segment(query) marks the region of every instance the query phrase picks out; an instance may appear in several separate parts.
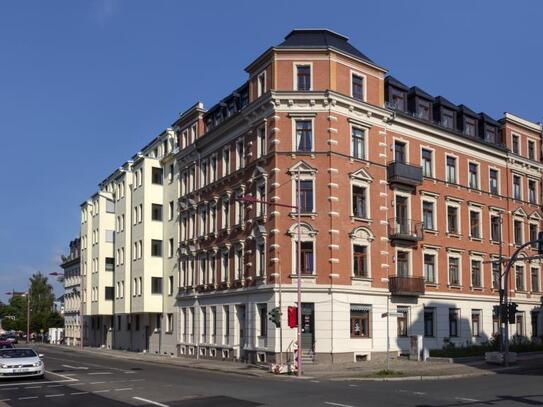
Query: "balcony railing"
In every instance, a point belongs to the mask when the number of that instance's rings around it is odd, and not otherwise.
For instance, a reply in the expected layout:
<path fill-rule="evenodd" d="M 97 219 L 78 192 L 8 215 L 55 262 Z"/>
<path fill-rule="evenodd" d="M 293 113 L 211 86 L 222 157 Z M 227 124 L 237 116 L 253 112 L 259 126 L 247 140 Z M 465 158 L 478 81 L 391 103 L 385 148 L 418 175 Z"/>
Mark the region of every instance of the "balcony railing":
<path fill-rule="evenodd" d="M 422 184 L 423 179 L 422 166 L 416 166 L 401 162 L 394 161 L 388 164 L 387 171 L 388 183 L 392 186 L 399 184 L 415 188 L 417 186 Z"/>
<path fill-rule="evenodd" d="M 388 232 L 389 238 L 393 243 L 396 241 L 403 241 L 407 243 L 415 243 L 423 239 L 423 232 L 424 230 L 422 222 L 404 218 L 391 218 L 388 222 Z"/>
<path fill-rule="evenodd" d="M 425 283 L 423 277 L 408 277 L 391 276 L 389 279 L 389 291 L 394 295 L 403 295 L 416 296 L 421 295 L 425 293 Z"/>

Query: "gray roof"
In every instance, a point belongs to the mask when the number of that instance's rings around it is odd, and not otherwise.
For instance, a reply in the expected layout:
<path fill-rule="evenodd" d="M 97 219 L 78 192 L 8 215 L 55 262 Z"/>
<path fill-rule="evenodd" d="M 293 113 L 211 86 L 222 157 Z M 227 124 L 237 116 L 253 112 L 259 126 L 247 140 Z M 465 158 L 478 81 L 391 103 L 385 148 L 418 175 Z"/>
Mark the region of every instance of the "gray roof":
<path fill-rule="evenodd" d="M 338 50 L 355 57 L 369 62 L 373 64 L 373 61 L 348 42 L 348 37 L 342 35 L 327 29 L 294 29 L 286 36 L 284 41 L 275 48 L 294 48 L 306 48 L 325 49 L 330 48 Z"/>

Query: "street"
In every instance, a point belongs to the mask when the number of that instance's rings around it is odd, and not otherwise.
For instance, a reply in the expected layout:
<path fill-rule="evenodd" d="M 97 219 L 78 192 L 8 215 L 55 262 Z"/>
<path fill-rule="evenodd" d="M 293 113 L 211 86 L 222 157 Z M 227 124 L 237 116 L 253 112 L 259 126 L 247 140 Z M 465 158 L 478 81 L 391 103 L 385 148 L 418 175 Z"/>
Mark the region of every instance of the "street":
<path fill-rule="evenodd" d="M 69 349 L 35 346 L 36 350 L 44 354 L 47 371 L 45 380 L 20 379 L 0 382 L 0 403 L 9 406 L 73 406 L 123 406 L 127 405 L 186 406 L 230 406 L 234 407 L 255 406 L 336 406 L 340 407 L 377 406 L 470 406 L 487 405 L 502 406 L 543 405 L 543 391 L 541 385 L 543 367 L 535 368 L 530 371 L 454 380 L 420 381 L 393 381 L 387 382 L 316 380 L 269 376 L 264 378 L 204 371 L 142 361 L 115 359 L 78 352 Z"/>

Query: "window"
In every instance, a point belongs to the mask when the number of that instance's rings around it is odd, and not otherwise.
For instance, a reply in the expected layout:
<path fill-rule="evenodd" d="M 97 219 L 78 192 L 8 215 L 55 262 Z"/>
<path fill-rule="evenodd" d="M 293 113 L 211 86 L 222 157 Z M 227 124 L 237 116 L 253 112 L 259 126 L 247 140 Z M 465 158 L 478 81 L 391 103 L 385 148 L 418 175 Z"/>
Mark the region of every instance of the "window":
<path fill-rule="evenodd" d="M 489 172 L 489 187 L 490 193 L 494 194 L 498 194 L 499 193 L 498 184 L 498 170 L 494 169 L 490 169 Z"/>
<path fill-rule="evenodd" d="M 447 206 L 447 215 L 448 233 L 457 234 L 459 233 L 458 222 L 458 208 L 455 206 Z"/>
<path fill-rule="evenodd" d="M 534 292 L 540 292 L 539 277 L 539 268 L 533 267 L 531 269 L 531 291 Z"/>
<path fill-rule="evenodd" d="M 259 97 L 266 92 L 266 72 L 264 71 L 260 73 L 257 78 L 257 97 Z"/>
<path fill-rule="evenodd" d="M 113 243 L 114 242 L 115 234 L 114 230 L 106 230 L 105 233 L 106 237 L 105 241 L 109 243 Z M 98 243 L 98 240 L 97 241 Z"/>
<path fill-rule="evenodd" d="M 266 194 L 265 190 L 266 190 L 264 182 L 259 184 L 257 184 L 256 189 L 256 197 L 260 202 L 256 203 L 256 216 L 258 217 L 265 216 L 266 212 Z"/>
<path fill-rule="evenodd" d="M 479 260 L 472 260 L 471 263 L 471 279 L 472 287 L 479 288 L 483 287 L 482 286 L 482 278 L 481 274 L 482 268 L 482 262 Z"/>
<path fill-rule="evenodd" d="M 530 140 L 528 142 L 528 158 L 532 160 L 535 160 L 535 142 Z"/>
<path fill-rule="evenodd" d="M 427 337 L 433 337 L 434 335 L 434 317 L 435 315 L 434 308 L 425 308 L 424 311 L 424 336 Z"/>
<path fill-rule="evenodd" d="M 312 213 L 314 208 L 313 207 L 313 180 L 297 180 L 297 184 L 299 183 L 299 196 L 297 196 L 297 201 L 299 205 L 301 213 Z M 298 184 L 296 186 L 298 193 Z"/>
<path fill-rule="evenodd" d="M 267 335 L 267 304 L 257 304 L 258 315 L 259 319 L 259 329 L 258 336 L 262 337 L 266 337 Z"/>
<path fill-rule="evenodd" d="M 223 150 L 223 176 L 228 175 L 230 172 L 230 149 L 231 148 L 227 147 Z"/>
<path fill-rule="evenodd" d="M 529 314 L 531 314 L 531 317 L 532 337 L 536 337 L 540 336 L 539 333 L 540 332 L 538 328 L 538 320 L 539 312 L 537 311 L 533 311 Z"/>
<path fill-rule="evenodd" d="M 173 315 L 174 314 L 171 313 L 167 314 L 166 325 L 166 333 L 171 333 L 173 330 Z"/>
<path fill-rule="evenodd" d="M 491 241 L 496 242 L 500 242 L 501 240 L 501 220 L 500 216 L 496 215 L 491 215 L 490 218 L 491 240 Z"/>
<path fill-rule="evenodd" d="M 236 144 L 236 170 L 238 170 L 244 167 L 245 163 L 245 145 L 243 140 L 239 140 Z"/>
<path fill-rule="evenodd" d="M 158 204 L 152 204 L 152 210 L 151 212 L 152 216 L 152 220 L 157 221 L 162 221 L 162 205 Z"/>
<path fill-rule="evenodd" d="M 364 130 L 356 127 L 352 127 L 352 157 L 359 159 L 366 159 L 365 146 L 365 138 L 366 134 Z"/>
<path fill-rule="evenodd" d="M 172 164 L 169 165 L 168 179 L 169 183 L 172 183 L 174 179 L 174 165 Z"/>
<path fill-rule="evenodd" d="M 524 336 L 525 331 L 524 328 L 524 314 L 522 313 L 517 313 L 515 317 L 516 327 L 516 335 L 520 336 Z"/>
<path fill-rule="evenodd" d="M 141 223 L 143 219 L 143 206 L 141 203 L 138 208 L 138 223 Z"/>
<path fill-rule="evenodd" d="M 228 251 L 223 251 L 222 254 L 221 276 L 221 282 L 223 282 L 227 281 L 229 274 L 229 255 Z"/>
<path fill-rule="evenodd" d="M 151 239 L 151 256 L 160 257 L 162 256 L 162 240 L 157 240 L 153 239 L 152 241 Z"/>
<path fill-rule="evenodd" d="M 314 268 L 314 253 L 313 242 L 301 242 L 301 274 L 313 274 Z M 296 249 L 298 246 L 296 243 Z"/>
<path fill-rule="evenodd" d="M 356 305 L 352 304 L 350 308 L 351 328 L 351 337 L 371 337 L 370 328 L 370 317 L 371 305 Z"/>
<path fill-rule="evenodd" d="M 528 194 L 529 202 L 529 203 L 536 204 L 536 182 L 533 180 L 528 180 L 528 188 L 529 196 Z"/>
<path fill-rule="evenodd" d="M 151 293 L 154 294 L 162 294 L 162 278 L 160 277 L 151 277 Z"/>
<path fill-rule="evenodd" d="M 227 229 L 229 227 L 230 205 L 228 198 L 224 198 L 222 202 L 222 227 L 223 229 Z"/>
<path fill-rule="evenodd" d="M 426 149 L 422 149 L 422 168 L 423 176 L 428 177 L 432 177 L 433 175 L 433 162 L 432 164 L 433 158 L 432 160 L 433 152 L 430 150 Z"/>
<path fill-rule="evenodd" d="M 169 207 L 168 220 L 172 220 L 174 215 L 174 201 L 170 201 L 169 203 Z"/>
<path fill-rule="evenodd" d="M 423 225 L 424 229 L 431 230 L 435 230 L 434 219 L 434 203 L 432 202 L 427 201 L 423 201 Z"/>
<path fill-rule="evenodd" d="M 407 337 L 408 335 L 408 308 L 406 307 L 397 307 L 397 336 L 400 337 Z"/>
<path fill-rule="evenodd" d="M 236 250 L 235 255 L 236 264 L 235 265 L 235 279 L 240 281 L 243 277 L 243 251 L 239 246 Z"/>
<path fill-rule="evenodd" d="M 512 135 L 512 152 L 517 155 L 520 154 L 519 141 L 519 136 L 517 135 Z"/>
<path fill-rule="evenodd" d="M 449 285 L 459 286 L 460 285 L 459 262 L 459 258 L 455 257 L 449 257 L 448 262 L 449 260 Z"/>
<path fill-rule="evenodd" d="M 353 245 L 353 276 L 357 277 L 368 278 L 367 255 L 368 249 L 367 251 L 367 246 L 357 245 Z"/>
<path fill-rule="evenodd" d="M 363 101 L 364 99 L 364 79 L 361 75 L 352 74 L 352 97 L 355 99 Z"/>
<path fill-rule="evenodd" d="M 257 156 L 258 158 L 263 157 L 266 153 L 266 131 L 265 126 L 262 126 L 258 128 L 257 133 Z"/>
<path fill-rule="evenodd" d="M 114 287 L 110 287 L 112 286 L 108 287 L 105 287 L 105 300 L 113 300 L 114 298 Z"/>
<path fill-rule="evenodd" d="M 536 241 L 538 240 L 538 228 L 537 224 L 530 223 L 529 226 L 529 240 L 534 243 L 530 244 L 532 248 L 537 249 L 538 244 L 537 243 Z"/>
<path fill-rule="evenodd" d="M 172 238 L 171 237 L 168 241 L 168 257 L 173 257 L 174 253 L 174 239 Z"/>
<path fill-rule="evenodd" d="M 394 144 L 394 156 L 395 162 L 403 163 L 407 163 L 406 148 L 407 146 L 405 142 L 395 141 Z"/>
<path fill-rule="evenodd" d="M 354 185 L 352 187 L 352 208 L 353 216 L 360 218 L 364 218 L 364 219 L 368 218 L 367 213 L 367 198 L 366 194 L 368 188 Z"/>
<path fill-rule="evenodd" d="M 472 310 L 471 319 L 471 326 L 472 336 L 476 337 L 480 337 L 481 327 L 481 310 Z"/>
<path fill-rule="evenodd" d="M 109 213 L 114 213 L 115 211 L 115 205 L 114 201 L 108 200 L 106 200 L 106 212 Z"/>
<path fill-rule="evenodd" d="M 457 183 L 456 170 L 456 158 L 451 156 L 447 156 L 446 159 L 446 181 L 450 183 Z"/>
<path fill-rule="evenodd" d="M 475 120 L 473 119 L 466 118 L 464 125 L 464 132 L 466 135 L 474 137 L 476 129 Z"/>
<path fill-rule="evenodd" d="M 522 199 L 521 196 L 521 180 L 520 176 L 516 175 L 513 175 L 513 198 L 518 200 Z"/>
<path fill-rule="evenodd" d="M 308 152 L 312 151 L 312 124 L 311 120 L 296 120 L 296 151 L 301 152 Z"/>
<path fill-rule="evenodd" d="M 425 282 L 432 283 L 436 283 L 436 277 L 435 273 L 436 267 L 436 255 L 434 254 L 429 254 L 425 253 L 424 256 L 424 276 Z"/>
<path fill-rule="evenodd" d="M 173 276 L 169 276 L 168 279 L 168 295 L 173 295 L 174 287 L 174 278 Z"/>
<path fill-rule="evenodd" d="M 163 181 L 163 169 L 158 167 L 152 167 L 152 183 L 154 184 L 158 184 L 162 185 Z"/>
<path fill-rule="evenodd" d="M 403 251 L 397 251 L 396 256 L 396 266 L 397 276 L 408 277 L 409 275 L 409 252 Z"/>
<path fill-rule="evenodd" d="M 108 257 L 106 257 L 105 260 L 105 270 L 108 271 L 114 271 L 115 269 L 115 262 L 114 258 Z"/>
<path fill-rule="evenodd" d="M 501 277 L 499 276 L 501 275 L 500 266 L 499 260 L 495 259 L 494 260 L 491 264 L 492 264 L 492 288 L 496 290 L 500 288 Z"/>
<path fill-rule="evenodd" d="M 479 187 L 478 172 L 478 165 L 475 163 L 471 163 L 471 161 L 468 165 L 469 171 L 469 187 L 473 189 L 478 189 Z"/>
<path fill-rule="evenodd" d="M 480 212 L 475 210 L 470 210 L 470 237 L 474 238 L 479 239 L 481 238 L 481 234 L 480 232 L 481 228 L 480 219 Z"/>
<path fill-rule="evenodd" d="M 311 65 L 296 65 L 297 79 L 297 90 L 302 91 L 311 91 Z"/>
<path fill-rule="evenodd" d="M 519 246 L 523 244 L 523 222 L 520 220 L 514 220 L 514 238 L 515 244 Z"/>
<path fill-rule="evenodd" d="M 449 336 L 452 337 L 458 337 L 459 335 L 459 322 L 460 310 L 458 309 L 449 309 Z"/>
<path fill-rule="evenodd" d="M 261 277 L 265 275 L 265 247 L 264 242 L 259 242 L 257 245 L 257 264 L 256 273 L 257 277 Z"/>
<path fill-rule="evenodd" d="M 515 286 L 517 291 L 525 291 L 524 278 L 524 267 L 519 265 L 515 266 Z"/>

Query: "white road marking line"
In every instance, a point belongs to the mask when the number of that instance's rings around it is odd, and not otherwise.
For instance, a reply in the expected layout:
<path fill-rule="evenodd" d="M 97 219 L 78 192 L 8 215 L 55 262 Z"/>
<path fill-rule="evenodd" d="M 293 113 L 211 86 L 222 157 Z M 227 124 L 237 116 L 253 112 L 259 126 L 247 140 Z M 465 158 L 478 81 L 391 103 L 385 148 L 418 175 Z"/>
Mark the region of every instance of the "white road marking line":
<path fill-rule="evenodd" d="M 19 397 L 18 400 L 23 400 L 36 399 L 39 397 L 37 396 L 29 396 L 27 397 Z"/>
<path fill-rule="evenodd" d="M 145 381 L 145 379 L 130 379 L 126 381 L 132 382 Z M 121 381 L 123 381 L 122 379 Z"/>
<path fill-rule="evenodd" d="M 111 390 L 109 389 L 105 389 L 101 390 L 97 390 L 92 392 L 93 393 L 103 393 L 108 392 Z"/>
<path fill-rule="evenodd" d="M 320 381 L 316 380 L 311 380 L 311 382 L 316 383 L 320 383 Z"/>
<path fill-rule="evenodd" d="M 103 369 L 120 371 L 121 372 L 126 372 L 126 370 L 124 369 L 107 366 L 91 363 L 85 362 L 85 364 L 91 367 L 95 367 Z M 81 362 L 76 360 L 71 360 L 63 358 L 47 357 L 47 359 L 56 360 L 58 360 L 65 363 L 68 362 L 72 362 L 76 364 Z"/>
<path fill-rule="evenodd" d="M 133 389 L 131 388 L 117 388 L 112 390 L 116 391 L 128 391 Z"/>
<path fill-rule="evenodd" d="M 134 397 L 132 398 L 146 403 L 155 405 L 161 407 L 169 407 L 168 405 L 164 404 L 158 402 L 143 398 L 139 397 Z"/>
<path fill-rule="evenodd" d="M 101 384 L 107 383 L 103 381 L 99 381 L 97 382 L 91 382 L 88 384 L 92 385 Z"/>
<path fill-rule="evenodd" d="M 63 364 L 63 365 L 60 366 L 65 367 L 72 369 L 82 370 L 86 370 L 90 369 L 88 367 L 80 366 L 75 366 Z"/>
<path fill-rule="evenodd" d="M 70 395 L 80 395 L 89 394 L 89 392 L 72 392 L 74 393 L 70 393 Z"/>
<path fill-rule="evenodd" d="M 455 397 L 456 400 L 468 402 L 479 402 L 480 400 L 468 398 L 459 397 Z"/>
<path fill-rule="evenodd" d="M 0 402 L 10 401 L 12 399 L 6 398 L 8 399 L 0 399 Z"/>
<path fill-rule="evenodd" d="M 40 388 L 43 386 L 39 385 L 41 386 L 29 386 L 23 388 L 25 389 L 31 389 Z"/>
<path fill-rule="evenodd" d="M 426 393 L 424 392 L 413 392 L 413 394 L 418 395 L 426 395 Z"/>
<path fill-rule="evenodd" d="M 6 388 L 0 389 L 4 391 L 14 390 L 18 390 L 20 388 L 18 387 L 12 387 L 10 388 Z"/>
<path fill-rule="evenodd" d="M 343 404 L 331 402 L 325 402 L 324 404 L 335 406 L 342 407 L 353 407 L 355 406 Z"/>
<path fill-rule="evenodd" d="M 57 387 L 61 387 L 65 386 L 61 384 L 58 384 L 54 385 L 49 385 L 46 387 L 51 388 Z"/>
<path fill-rule="evenodd" d="M 91 375 L 110 375 L 113 373 L 109 372 L 92 372 L 87 374 Z"/>
<path fill-rule="evenodd" d="M 66 380 L 60 381 L 61 380 L 53 381 L 48 381 L 48 383 L 60 383 L 68 381 L 69 382 L 77 381 L 78 380 L 71 377 L 50 371 L 46 371 L 48 370 L 44 371 L 49 374 L 55 375 L 61 377 L 65 379 Z"/>
<path fill-rule="evenodd" d="M 137 372 L 131 371 L 124 371 L 125 374 L 134 374 Z"/>
<path fill-rule="evenodd" d="M 64 394 L 52 394 L 48 395 L 43 396 L 47 398 L 50 397 L 60 397 L 66 395 Z"/>

